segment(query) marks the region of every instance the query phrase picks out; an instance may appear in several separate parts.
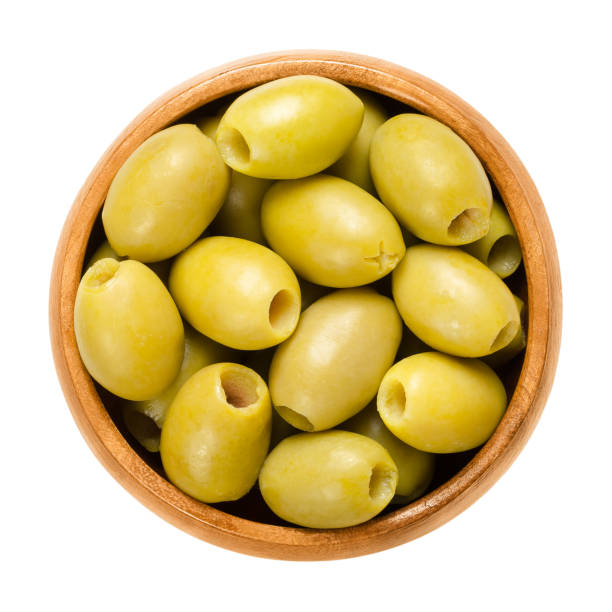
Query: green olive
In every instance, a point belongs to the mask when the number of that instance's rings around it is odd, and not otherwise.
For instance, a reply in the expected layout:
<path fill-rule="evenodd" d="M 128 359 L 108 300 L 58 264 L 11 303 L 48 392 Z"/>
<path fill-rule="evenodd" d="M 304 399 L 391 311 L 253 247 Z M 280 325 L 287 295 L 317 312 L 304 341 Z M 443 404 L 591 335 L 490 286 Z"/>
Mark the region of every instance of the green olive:
<path fill-rule="evenodd" d="M 118 261 L 122 261 L 127 258 L 120 256 L 113 250 L 108 241 L 104 241 L 96 250 L 87 263 L 86 269 L 90 267 L 100 260 L 106 258 L 111 258 Z M 164 284 L 167 284 L 171 263 L 171 259 L 145 264 L 152 270 L 153 270 Z"/>
<path fill-rule="evenodd" d="M 170 385 L 179 372 L 183 358 L 184 346 L 183 326 L 179 313 L 166 288 L 160 280 L 147 266 L 134 260 L 118 261 L 106 257 L 87 270 L 81 281 L 77 292 L 74 314 L 75 335 L 82 360 L 92 377 L 104 387 L 121 398 L 138 401 L 155 397 Z"/>
<path fill-rule="evenodd" d="M 269 249 L 256 243 L 238 238 L 214 236 L 202 239 L 187 249 L 176 258 L 171 270 L 169 282 L 170 291 L 185 319 L 201 333 L 224 345 L 241 350 L 254 350 L 266 348 L 278 344 L 290 336 L 297 324 L 300 312 L 300 291 L 297 278 L 287 263 L 278 255 Z"/>
<path fill-rule="evenodd" d="M 507 345 L 515 336 L 520 326 L 518 310 L 512 294 L 501 279 L 477 259 L 457 248 L 420 244 L 408 248 L 402 261 L 393 273 L 393 296 L 404 322 L 423 342 L 437 350 L 464 357 L 480 357 L 494 352 Z"/>
<path fill-rule="evenodd" d="M 400 227 L 390 212 L 374 197 L 359 187 L 341 178 L 321 174 L 293 181 L 281 181 L 272 186 L 265 195 L 261 210 L 262 228 L 269 245 L 285 259 L 300 276 L 314 283 L 337 288 L 359 286 L 371 283 L 392 271 L 404 255 L 405 248 Z"/>
<path fill-rule="evenodd" d="M 316 431 L 333 427 L 357 413 L 372 400 L 385 373 L 392 363 L 401 339 L 401 320 L 392 301 L 368 288 L 338 290 L 318 300 L 304 311 L 294 334 L 277 349 L 270 366 L 269 383 L 273 404 L 281 416 L 299 430 Z"/>
<path fill-rule="evenodd" d="M 376 131 L 370 148 L 370 166 L 374 183 L 381 200 L 407 229 L 422 240 L 443 245 L 460 245 L 475 241 L 487 234 L 492 203 L 491 187 L 481 163 L 467 144 L 449 128 L 436 120 L 419 114 L 402 114 L 391 118 Z"/>
<path fill-rule="evenodd" d="M 221 363 L 205 367 L 189 378 L 179 391 L 169 409 L 162 428 L 160 450 L 163 467 L 170 481 L 184 492 L 201 501 L 208 503 L 236 500 L 246 494 L 255 483 L 269 447 L 271 422 L 271 410 L 269 393 L 265 383 L 255 372 L 241 365 L 229 363 Z"/>
<path fill-rule="evenodd" d="M 220 209 L 229 188 L 229 173 L 212 140 L 205 136 L 194 124 L 179 124 L 160 131 L 149 138 L 132 153 L 117 173 L 110 187 L 102 213 L 103 225 L 110 244 L 116 253 L 145 262 L 159 261 L 174 256 L 192 243 L 206 228 Z"/>
<path fill-rule="evenodd" d="M 506 364 L 523 350 L 526 346 L 525 315 L 525 304 L 518 296 L 514 295 L 515 302 L 519 311 L 520 319 L 521 324 L 514 337 L 506 346 L 491 354 L 483 358 L 483 361 L 493 368 L 498 368 Z"/>
<path fill-rule="evenodd" d="M 232 350 L 213 341 L 197 332 L 189 326 L 185 326 L 184 334 L 185 340 L 184 355 L 180 371 L 172 383 L 159 395 L 151 399 L 138 402 L 126 402 L 123 407 L 123 418 L 130 433 L 148 450 L 152 452 L 158 452 L 161 429 L 167 412 L 174 398 L 182 386 L 191 376 L 204 367 L 215 363 L 229 361 L 235 356 Z"/>
<path fill-rule="evenodd" d="M 318 433 L 294 435 L 282 441 L 270 454 L 263 465 L 259 478 L 259 486 L 264 500 L 274 513 L 285 520 L 305 527 L 320 528 L 340 528 L 359 524 L 372 518 L 388 505 L 394 494 L 398 478 L 397 468 L 389 454 L 381 445 L 369 438 L 355 433 L 342 431 L 328 431 Z"/>
<path fill-rule="evenodd" d="M 403 442 L 389 431 L 378 414 L 376 406 L 376 402 L 372 402 L 369 406 L 341 425 L 341 429 L 364 435 L 376 441 L 386 449 L 396 465 L 398 470 L 398 479 L 395 496 L 391 503 L 405 504 L 419 497 L 425 492 L 433 477 L 435 465 L 435 458 L 433 454 L 421 451 Z"/>
<path fill-rule="evenodd" d="M 381 104 L 373 95 L 366 92 L 360 91 L 358 95 L 364 106 L 364 113 L 362 125 L 357 135 L 342 157 L 327 170 L 331 174 L 346 179 L 372 194 L 376 192 L 370 173 L 369 158 L 370 146 L 374 133 L 387 120 L 387 114 Z"/>
<path fill-rule="evenodd" d="M 225 236 L 233 236 L 262 244 L 266 243 L 261 227 L 260 211 L 264 195 L 272 183 L 268 180 L 251 177 L 232 170 L 229 190 L 225 201 L 211 226 L 214 233 Z"/>
<path fill-rule="evenodd" d="M 411 356 L 395 364 L 386 374 L 380 386 L 377 399 L 378 410 L 383 421 L 392 433 L 407 444 L 423 451 L 437 453 L 453 453 L 472 449 L 482 444 L 490 437 L 506 410 L 507 398 L 503 384 L 492 369 L 478 359 L 463 359 L 435 352 L 429 352 Z"/>
<path fill-rule="evenodd" d="M 476 257 L 502 278 L 508 277 L 518 269 L 522 258 L 521 251 L 516 232 L 504 206 L 494 199 L 488 233 L 480 239 L 463 247 L 468 252 Z"/>
<path fill-rule="evenodd" d="M 241 173 L 260 178 L 277 179 L 288 179 L 299 178 L 317 173 L 334 163 L 346 150 L 358 132 L 361 125 L 363 114 L 363 105 L 357 96 L 344 86 L 332 80 L 318 76 L 298 75 L 275 80 L 251 89 L 240 96 L 231 104 L 223 116 L 217 129 L 216 142 L 222 157 L 229 166 Z"/>

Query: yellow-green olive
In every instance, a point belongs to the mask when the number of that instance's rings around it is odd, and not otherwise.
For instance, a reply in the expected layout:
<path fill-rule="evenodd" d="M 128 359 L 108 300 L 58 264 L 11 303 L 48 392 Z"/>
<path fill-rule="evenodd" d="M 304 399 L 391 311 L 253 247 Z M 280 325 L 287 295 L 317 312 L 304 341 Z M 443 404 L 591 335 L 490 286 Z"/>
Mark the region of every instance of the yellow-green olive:
<path fill-rule="evenodd" d="M 277 349 L 270 366 L 269 383 L 273 405 L 283 418 L 300 430 L 315 431 L 331 428 L 352 416 L 365 407 L 375 395 L 383 376 L 393 362 L 401 337 L 402 323 L 393 302 L 370 289 L 361 288 L 336 291 L 318 300 L 304 311 L 294 334 Z"/>
<path fill-rule="evenodd" d="M 476 257 L 502 278 L 508 277 L 518 269 L 522 258 L 521 251 L 516 232 L 504 207 L 498 201 L 494 200 L 491 214 L 489 230 L 484 237 L 463 247 L 468 252 Z"/>
<path fill-rule="evenodd" d="M 386 374 L 380 386 L 377 398 L 378 410 L 383 421 L 392 433 L 407 444 L 423 451 L 437 453 L 452 453 L 464 451 L 481 445 L 490 437 L 506 410 L 507 398 L 503 384 L 492 369 L 479 360 L 459 358 L 435 352 L 429 352 L 411 356 L 395 364 Z"/>
<path fill-rule="evenodd" d="M 405 504 L 419 497 L 425 492 L 433 477 L 435 466 L 435 455 L 417 449 L 404 443 L 390 432 L 381 419 L 376 408 L 376 402 L 372 402 L 362 411 L 341 425 L 342 430 L 351 431 L 368 437 L 376 441 L 386 449 L 396 465 L 398 470 L 398 479 L 395 496 L 391 503 Z"/>
<path fill-rule="evenodd" d="M 328 169 L 329 173 L 350 181 L 372 194 L 376 191 L 370 174 L 369 159 L 370 145 L 375 131 L 387 120 L 387 114 L 377 98 L 367 92 L 359 91 L 358 95 L 364 106 L 364 113 L 362 125 L 357 135 L 342 157 Z"/>
<path fill-rule="evenodd" d="M 260 214 L 263 197 L 272 182 L 268 180 L 251 177 L 232 170 L 229 190 L 225 201 L 211 227 L 215 234 L 226 236 L 232 236 L 263 244 L 265 240 L 261 227 L 261 221 Z"/>
<path fill-rule="evenodd" d="M 405 323 L 420 339 L 433 348 L 447 353 L 464 357 L 480 357 L 494 352 L 507 345 L 515 336 L 520 326 L 518 310 L 512 294 L 502 280 L 477 259 L 457 248 L 420 244 L 408 248 L 402 261 L 393 273 L 393 295 L 399 311 Z"/>
<path fill-rule="evenodd" d="M 197 332 L 189 326 L 185 326 L 184 332 L 185 340 L 184 355 L 180 371 L 172 383 L 159 395 L 151 399 L 138 402 L 126 402 L 123 407 L 123 418 L 130 433 L 148 450 L 152 452 L 158 452 L 161 429 L 167 412 L 174 398 L 182 386 L 191 376 L 204 367 L 219 362 L 231 361 L 234 356 L 234 351 L 213 341 Z"/>
<path fill-rule="evenodd" d="M 104 241 L 96 250 L 88 262 L 86 268 L 90 267 L 100 260 L 106 258 L 111 258 L 121 262 L 127 257 L 121 257 L 113 250 L 108 241 Z M 171 259 L 145 264 L 152 270 L 153 270 L 164 284 L 167 284 L 171 263 Z"/>
<path fill-rule="evenodd" d="M 369 438 L 355 433 L 343 431 L 328 431 L 318 433 L 298 434 L 285 439 L 270 453 L 263 466 L 259 478 L 259 486 L 264 500 L 274 513 L 285 520 L 305 527 L 320 528 L 338 528 L 352 526 L 366 521 L 378 514 L 391 500 L 394 494 L 398 478 L 397 468 L 389 454 L 381 445 Z"/>
<path fill-rule="evenodd" d="M 334 163 L 346 150 L 358 132 L 361 125 L 363 114 L 363 105 L 357 96 L 344 86 L 332 80 L 318 76 L 298 75 L 275 80 L 256 87 L 239 96 L 229 107 L 223 116 L 217 129 L 216 140 L 220 153 L 227 164 L 239 172 L 259 178 L 280 179 L 299 178 L 317 173 Z"/>
<path fill-rule="evenodd" d="M 173 256 L 191 244 L 206 228 L 220 209 L 229 188 L 229 172 L 212 141 L 193 124 L 178 124 L 154 134 L 133 152 L 117 173 L 110 187 L 102 213 L 103 225 L 110 244 L 116 253 L 145 262 L 159 261 Z"/>
<path fill-rule="evenodd" d="M 483 361 L 493 368 L 498 368 L 506 364 L 526 347 L 525 314 L 525 304 L 518 296 L 514 295 L 515 302 L 519 311 L 520 319 L 521 324 L 514 337 L 506 346 L 491 354 L 483 358 Z"/>
<path fill-rule="evenodd" d="M 179 391 L 171 405 L 162 428 L 160 450 L 163 466 L 170 481 L 184 492 L 201 501 L 208 503 L 236 500 L 246 494 L 255 483 L 269 447 L 271 422 L 271 409 L 269 393 L 265 383 L 255 372 L 239 364 L 221 363 L 205 367 L 189 378 Z"/>
<path fill-rule="evenodd" d="M 460 245 L 475 241 L 487 234 L 492 203 L 491 187 L 482 165 L 470 147 L 453 131 L 434 119 L 418 114 L 400 114 L 386 121 L 374 134 L 370 151 L 370 166 L 373 180 L 380 198 L 403 225 L 416 236 L 429 242 L 445 245 Z"/>
<path fill-rule="evenodd" d="M 374 197 L 359 187 L 343 179 L 333 176 L 321 174 L 307 178 L 278 182 L 269 189 L 264 198 L 261 211 L 262 228 L 269 245 L 285 259 L 300 276 L 314 283 L 337 288 L 359 286 L 371 283 L 392 271 L 403 256 L 405 248 L 400 227 L 390 212 Z"/>
<path fill-rule="evenodd" d="M 169 386 L 178 373 L 183 359 L 184 343 L 183 325 L 178 311 L 167 289 L 156 275 L 146 265 L 134 260 L 118 261 L 106 257 L 87 270 L 81 281 L 77 292 L 74 314 L 75 335 L 82 360 L 92 377 L 104 387 L 121 398 L 132 400 L 145 400 L 156 396 Z"/>
<path fill-rule="evenodd" d="M 192 326 L 205 335 L 222 344 L 241 350 L 254 350 L 266 348 L 278 344 L 287 338 L 296 327 L 300 312 L 300 291 L 297 278 L 287 263 L 278 255 L 262 245 L 238 238 L 214 236 L 202 239 L 187 249 L 176 258 L 171 270 L 169 282 L 170 291 L 184 317 Z"/>

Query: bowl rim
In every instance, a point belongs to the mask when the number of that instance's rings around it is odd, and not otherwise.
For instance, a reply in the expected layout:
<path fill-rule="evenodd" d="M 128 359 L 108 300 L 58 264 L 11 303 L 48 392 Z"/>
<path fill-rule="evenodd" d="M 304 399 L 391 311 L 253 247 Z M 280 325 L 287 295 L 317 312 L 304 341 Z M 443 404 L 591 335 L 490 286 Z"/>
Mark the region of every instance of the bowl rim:
<path fill-rule="evenodd" d="M 225 548 L 257 556 L 291 560 L 325 560 L 352 557 L 379 551 L 410 541 L 442 525 L 473 503 L 501 477 L 522 449 L 538 421 L 553 381 L 560 347 L 561 325 L 561 281 L 556 247 L 545 209 L 532 179 L 514 151 L 490 123 L 457 95 L 418 73 L 383 60 L 347 52 L 314 50 L 298 50 L 250 56 L 204 72 L 163 94 L 134 119 L 103 154 L 79 192 L 68 215 L 59 240 L 52 269 L 49 310 L 51 342 L 56 369 L 66 400 L 80 431 L 96 456 L 116 480 L 153 512 L 192 535 Z M 319 530 L 263 524 L 232 515 L 188 497 L 146 464 L 131 447 L 113 423 L 81 361 L 76 344 L 73 321 L 75 298 L 89 236 L 115 173 L 132 151 L 151 135 L 208 102 L 267 81 L 296 74 L 316 74 L 394 98 L 448 125 L 472 147 L 499 191 L 517 231 L 523 254 L 528 290 L 528 328 L 526 353 L 520 376 L 506 413 L 492 437 L 460 472 L 432 492 L 408 505 L 355 527 L 332 530 Z"/>

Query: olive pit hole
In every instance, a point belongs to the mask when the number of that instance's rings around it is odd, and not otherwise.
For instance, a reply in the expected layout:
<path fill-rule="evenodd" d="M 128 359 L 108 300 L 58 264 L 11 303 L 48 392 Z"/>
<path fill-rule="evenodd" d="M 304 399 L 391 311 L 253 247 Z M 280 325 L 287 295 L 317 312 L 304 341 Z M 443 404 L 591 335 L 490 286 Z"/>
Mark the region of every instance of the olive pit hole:
<path fill-rule="evenodd" d="M 245 166 L 249 164 L 251 157 L 251 153 L 250 148 L 243 134 L 238 129 L 231 127 L 225 127 L 217 131 L 216 139 L 216 143 L 223 157 L 232 165 L 232 163 L 241 166 Z"/>
<path fill-rule="evenodd" d="M 257 387 L 257 381 L 253 375 L 245 369 L 245 371 L 228 369 L 222 372 L 220 376 L 221 386 L 225 395 L 226 402 L 236 408 L 243 408 L 254 404 L 259 398 Z"/>
<path fill-rule="evenodd" d="M 454 240 L 458 240 L 462 243 L 467 243 L 472 242 L 482 237 L 486 232 L 488 225 L 488 218 L 480 208 L 468 208 L 463 211 L 452 220 L 448 227 L 448 236 Z"/>
<path fill-rule="evenodd" d="M 88 271 L 84 280 L 85 285 L 93 288 L 102 286 L 114 277 L 120 266 L 120 262 L 111 258 L 104 258 L 95 263 Z"/>
<path fill-rule="evenodd" d="M 370 498 L 376 501 L 390 499 L 394 492 L 395 479 L 393 470 L 384 465 L 375 465 L 371 472 L 369 482 L 369 494 Z"/>
<path fill-rule="evenodd" d="M 488 267 L 501 277 L 504 278 L 513 273 L 519 267 L 521 260 L 521 251 L 518 241 L 514 235 L 506 235 L 501 237 L 492 245 L 487 258 L 487 263 Z"/>
<path fill-rule="evenodd" d="M 403 415 L 406 405 L 406 395 L 404 387 L 400 381 L 396 380 L 390 380 L 382 390 L 382 405 L 387 415 L 394 419 L 400 419 Z"/>
<path fill-rule="evenodd" d="M 500 349 L 506 346 L 515 337 L 517 333 L 519 328 L 519 324 L 515 321 L 511 321 L 504 325 L 501 329 L 491 344 L 490 348 L 490 352 L 495 352 Z"/>
<path fill-rule="evenodd" d="M 276 293 L 270 302 L 269 311 L 269 320 L 270 324 L 275 331 L 281 334 L 286 334 L 291 332 L 296 325 L 299 314 L 299 304 L 297 298 L 291 291 L 283 289 Z"/>
<path fill-rule="evenodd" d="M 311 432 L 314 431 L 314 427 L 307 417 L 300 413 L 286 406 L 275 406 L 275 408 L 281 417 L 291 425 L 303 431 Z"/>

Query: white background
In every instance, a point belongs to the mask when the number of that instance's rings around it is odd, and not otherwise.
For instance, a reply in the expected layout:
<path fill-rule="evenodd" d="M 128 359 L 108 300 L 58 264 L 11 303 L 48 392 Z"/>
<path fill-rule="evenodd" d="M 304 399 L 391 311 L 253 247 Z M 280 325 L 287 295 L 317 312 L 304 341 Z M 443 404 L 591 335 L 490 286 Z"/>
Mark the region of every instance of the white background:
<path fill-rule="evenodd" d="M 2 307 L 2 408 L 0 454 L 2 472 L 0 606 L 3 610 L 191 610 L 195 609 L 340 610 L 610 610 L 611 483 L 610 302 L 611 153 L 610 36 L 603 2 L 371 2 L 320 0 L 305 2 L 132 2 L 23 2 L 4 7 L 0 16 L 2 81 L 0 146 L 3 273 Z M 423 73 L 458 93 L 493 123 L 516 150 L 534 178 L 546 205 L 559 246 L 564 286 L 564 336 L 556 382 L 539 426 L 513 467 L 480 501 L 442 528 L 414 542 L 372 556 L 337 562 L 293 563 L 257 559 L 222 550 L 188 536 L 150 513 L 114 481 L 89 451 L 70 416 L 55 376 L 48 339 L 47 302 L 49 277 L 55 245 L 72 200 L 94 163 L 122 128 L 153 99 L 181 81 L 218 64 L 255 53 L 293 48 L 341 49 L 381 57 Z"/>

